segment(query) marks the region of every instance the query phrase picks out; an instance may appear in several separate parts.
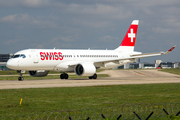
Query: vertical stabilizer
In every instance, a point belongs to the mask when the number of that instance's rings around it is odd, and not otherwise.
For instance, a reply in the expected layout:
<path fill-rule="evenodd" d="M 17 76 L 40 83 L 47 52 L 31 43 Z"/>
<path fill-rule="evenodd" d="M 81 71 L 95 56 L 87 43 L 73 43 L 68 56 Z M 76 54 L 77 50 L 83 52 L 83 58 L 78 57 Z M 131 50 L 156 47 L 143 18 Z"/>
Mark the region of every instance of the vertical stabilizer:
<path fill-rule="evenodd" d="M 123 51 L 130 52 L 134 51 L 134 48 L 136 39 L 138 26 L 139 20 L 133 20 L 124 38 L 122 42 L 119 47 L 114 50 Z"/>

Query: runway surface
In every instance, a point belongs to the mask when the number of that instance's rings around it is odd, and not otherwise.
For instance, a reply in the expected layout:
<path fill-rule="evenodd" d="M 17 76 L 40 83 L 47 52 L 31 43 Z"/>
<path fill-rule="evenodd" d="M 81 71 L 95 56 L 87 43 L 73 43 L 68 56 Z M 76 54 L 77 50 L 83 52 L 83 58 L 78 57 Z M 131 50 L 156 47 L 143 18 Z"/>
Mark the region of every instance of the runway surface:
<path fill-rule="evenodd" d="M 59 79 L 41 80 L 26 80 L 22 81 L 14 80 L 8 80 L 0 81 L 0 89 L 10 89 L 29 88 L 38 88 L 57 87 L 69 87 L 86 86 L 90 86 L 107 85 L 111 85 L 130 84 L 143 84 L 162 83 L 180 83 L 180 75 L 177 75 L 159 71 L 155 70 L 105 70 L 105 71 L 98 73 L 101 74 L 109 74 L 110 77 L 103 78 L 91 79 L 91 80 L 87 78 L 88 79 L 73 79 L 63 80 Z"/>

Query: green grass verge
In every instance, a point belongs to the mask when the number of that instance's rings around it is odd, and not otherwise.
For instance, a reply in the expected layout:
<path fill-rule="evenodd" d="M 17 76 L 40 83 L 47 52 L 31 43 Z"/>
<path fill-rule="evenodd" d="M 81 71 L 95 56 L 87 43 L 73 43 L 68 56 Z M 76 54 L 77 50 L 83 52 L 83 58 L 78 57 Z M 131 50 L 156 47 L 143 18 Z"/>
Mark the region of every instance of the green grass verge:
<path fill-rule="evenodd" d="M 18 75 L 17 71 L 13 70 L 8 70 L 4 71 L 0 71 L 0 75 Z M 26 73 L 28 74 L 27 71 Z"/>
<path fill-rule="evenodd" d="M 180 83 L 176 83 L 172 84 L 155 84 L 133 85 L 126 85 L 108 86 L 110 85 L 104 86 L 82 87 L 55 88 L 48 88 L 16 89 L 4 90 L 0 90 L 0 116 L 13 116 L 29 114 L 42 112 L 47 111 L 55 111 L 66 110 L 70 109 L 74 110 L 93 107 L 95 108 L 99 107 L 114 106 L 126 103 L 136 104 L 139 103 L 162 103 L 169 102 L 167 103 L 175 102 L 179 102 L 180 98 Z M 22 106 L 18 106 L 22 97 Z"/>
<path fill-rule="evenodd" d="M 178 68 L 170 68 L 168 69 L 160 69 L 159 71 L 167 72 L 180 75 L 180 69 Z"/>

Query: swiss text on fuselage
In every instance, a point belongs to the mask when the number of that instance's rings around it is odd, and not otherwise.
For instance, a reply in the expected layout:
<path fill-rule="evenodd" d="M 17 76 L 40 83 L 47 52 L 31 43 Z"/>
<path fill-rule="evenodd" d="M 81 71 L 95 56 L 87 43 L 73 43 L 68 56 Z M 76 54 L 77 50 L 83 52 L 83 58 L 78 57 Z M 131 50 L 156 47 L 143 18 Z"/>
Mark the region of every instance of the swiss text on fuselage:
<path fill-rule="evenodd" d="M 40 52 L 41 61 L 42 60 L 63 60 L 63 57 L 61 52 Z"/>

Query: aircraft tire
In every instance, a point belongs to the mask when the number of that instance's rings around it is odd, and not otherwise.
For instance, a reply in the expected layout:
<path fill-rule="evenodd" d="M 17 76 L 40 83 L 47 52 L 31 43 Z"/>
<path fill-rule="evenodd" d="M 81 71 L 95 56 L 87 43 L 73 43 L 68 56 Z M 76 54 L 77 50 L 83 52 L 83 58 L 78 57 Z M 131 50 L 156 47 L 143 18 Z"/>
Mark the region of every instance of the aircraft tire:
<path fill-rule="evenodd" d="M 89 79 L 93 79 L 93 76 L 89 76 Z"/>
<path fill-rule="evenodd" d="M 23 77 L 19 77 L 18 79 L 19 81 L 23 81 L 25 79 Z"/>
<path fill-rule="evenodd" d="M 64 79 L 68 79 L 69 75 L 68 77 L 68 74 L 64 74 Z"/>
<path fill-rule="evenodd" d="M 64 73 L 60 75 L 60 79 L 68 79 L 69 78 L 68 74 Z"/>
<path fill-rule="evenodd" d="M 89 79 L 97 79 L 97 76 L 96 72 L 93 76 L 89 76 Z"/>
<path fill-rule="evenodd" d="M 61 74 L 60 77 L 60 79 L 64 79 L 64 74 Z"/>
<path fill-rule="evenodd" d="M 95 73 L 92 77 L 93 79 L 97 79 L 97 74 Z"/>

